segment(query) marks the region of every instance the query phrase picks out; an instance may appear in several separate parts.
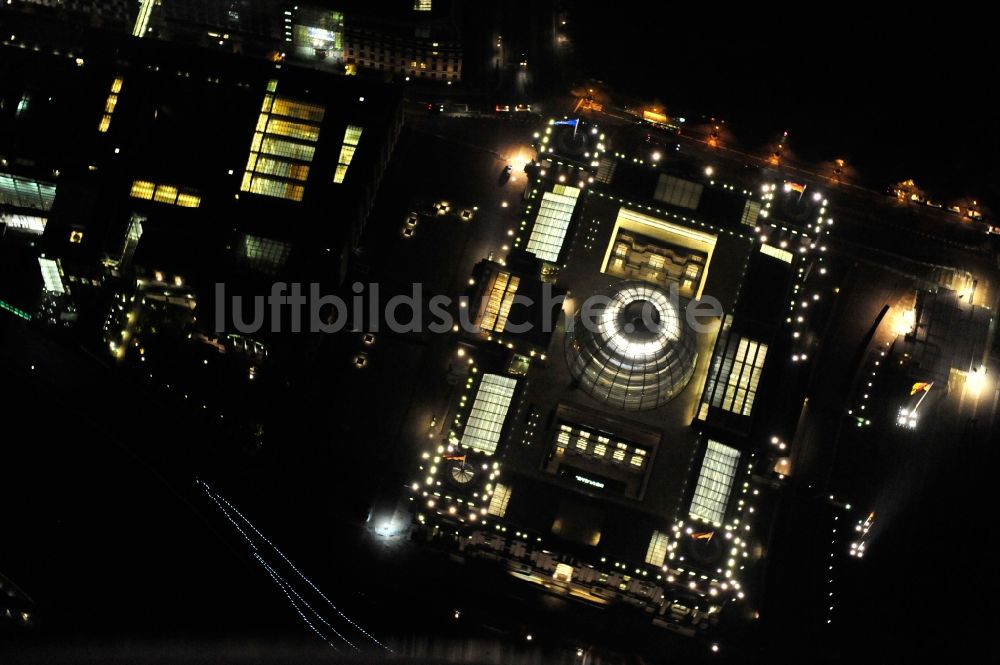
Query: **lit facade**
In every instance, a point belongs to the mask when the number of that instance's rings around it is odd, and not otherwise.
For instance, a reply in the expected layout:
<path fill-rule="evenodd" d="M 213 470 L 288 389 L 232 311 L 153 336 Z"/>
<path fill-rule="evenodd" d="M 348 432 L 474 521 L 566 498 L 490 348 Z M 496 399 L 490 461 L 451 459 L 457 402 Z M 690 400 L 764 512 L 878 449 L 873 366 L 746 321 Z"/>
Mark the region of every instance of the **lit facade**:
<path fill-rule="evenodd" d="M 193 52 L 156 39 L 137 41 L 124 35 L 85 31 L 76 50 L 87 54 L 81 59 L 62 43 L 28 50 L 13 44 L 3 46 L 2 97 L 28 101 L 0 112 L 6 144 L 1 146 L 0 181 L 4 223 L 11 234 L 39 237 L 39 248 L 62 265 L 66 285 L 76 296 L 107 281 L 152 271 L 180 275 L 192 284 L 250 284 L 280 276 L 338 285 L 360 238 L 402 125 L 401 90 L 378 83 L 264 60 L 236 59 L 215 52 Z M 14 13 L 12 31 L 44 46 L 49 35 L 44 24 Z M 59 103 L 33 104 L 43 94 Z M 157 5 L 150 25 L 157 24 Z"/>
<path fill-rule="evenodd" d="M 807 261 L 820 261 L 826 200 L 814 199 L 792 219 L 783 219 L 772 183 L 725 183 L 662 163 L 647 164 L 624 153 L 604 153 L 604 136 L 597 127 L 570 119 L 549 122 L 536 135 L 539 158 L 530 167 L 521 225 L 506 263 L 473 271 L 470 306 L 481 325 L 480 335 L 459 334 L 464 385 L 440 435 L 426 452 L 412 490 L 418 524 L 457 527 L 465 555 L 498 558 L 541 584 L 597 603 L 620 602 L 644 607 L 654 622 L 686 635 L 709 632 L 724 612 L 746 615 L 748 577 L 758 564 L 752 553 L 765 536 L 754 504 L 775 474 L 770 429 L 780 410 L 766 395 L 775 390 L 795 341 L 788 337 L 788 304 Z M 520 320 L 515 297 L 533 280 L 569 289 L 554 333 L 528 353 L 497 324 L 506 318 Z M 480 444 L 487 396 L 501 376 L 510 382 L 501 407 L 490 407 L 488 444 Z M 722 308 L 692 324 L 695 300 L 712 296 Z M 596 325 L 581 326 L 585 312 Z M 587 310 L 587 296 L 600 297 Z"/>

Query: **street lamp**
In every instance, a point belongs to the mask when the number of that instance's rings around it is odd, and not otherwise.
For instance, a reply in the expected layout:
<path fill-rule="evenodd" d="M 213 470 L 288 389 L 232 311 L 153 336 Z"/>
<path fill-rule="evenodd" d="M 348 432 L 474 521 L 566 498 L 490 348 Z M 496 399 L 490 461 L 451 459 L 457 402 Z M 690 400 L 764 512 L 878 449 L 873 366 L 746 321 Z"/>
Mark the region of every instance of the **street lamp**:
<path fill-rule="evenodd" d="M 918 382 L 911 388 L 911 397 L 918 392 L 923 393 L 915 406 L 911 410 L 905 407 L 901 407 L 898 413 L 897 420 L 897 425 L 901 427 L 905 427 L 909 429 L 915 429 L 918 421 L 918 410 L 922 403 L 933 386 L 934 382 L 924 383 L 926 382 Z"/>
<path fill-rule="evenodd" d="M 981 393 L 986 381 L 986 368 L 982 365 L 978 368 L 973 370 L 967 375 L 966 382 L 966 387 L 973 395 L 977 396 Z"/>

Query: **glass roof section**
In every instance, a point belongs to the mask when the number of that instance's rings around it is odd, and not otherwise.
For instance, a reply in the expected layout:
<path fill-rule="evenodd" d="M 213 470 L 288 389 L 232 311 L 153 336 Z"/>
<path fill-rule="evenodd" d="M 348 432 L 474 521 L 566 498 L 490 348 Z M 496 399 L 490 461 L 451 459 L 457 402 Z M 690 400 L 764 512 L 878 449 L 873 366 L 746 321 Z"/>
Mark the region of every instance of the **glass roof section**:
<path fill-rule="evenodd" d="M 647 282 L 623 281 L 595 295 L 591 303 L 591 313 L 585 318 L 583 309 L 574 317 L 572 330 L 567 331 L 565 350 L 570 370 L 582 390 L 592 397 L 609 405 L 627 410 L 645 410 L 661 406 L 677 396 L 692 378 L 697 357 L 694 335 L 683 325 L 680 314 L 665 292 Z"/>

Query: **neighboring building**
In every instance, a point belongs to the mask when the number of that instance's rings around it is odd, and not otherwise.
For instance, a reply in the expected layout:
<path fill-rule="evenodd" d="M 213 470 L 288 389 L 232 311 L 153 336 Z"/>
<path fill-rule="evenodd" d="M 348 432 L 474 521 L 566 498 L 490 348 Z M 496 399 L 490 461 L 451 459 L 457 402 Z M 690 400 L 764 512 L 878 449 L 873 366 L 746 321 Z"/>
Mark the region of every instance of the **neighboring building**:
<path fill-rule="evenodd" d="M 233 280 L 271 280 L 279 276 L 338 285 L 360 238 L 402 125 L 401 90 L 390 85 L 189 47 L 180 50 L 164 42 L 86 31 L 70 51 L 58 25 L 14 15 L 24 24 L 12 29 L 18 39 L 4 42 L 0 62 L 0 213 L 14 233 L 41 235 L 38 247 L 52 259 L 58 259 L 68 285 L 96 286 L 107 273 L 124 276 L 134 268 L 162 271 L 204 288 L 228 273 Z M 140 256 L 163 256 L 142 246 L 160 243 L 185 247 L 186 266 L 137 265 Z"/>
<path fill-rule="evenodd" d="M 463 47 L 460 26 L 460 3 L 446 1 L 432 2 L 412 2 L 408 0 L 395 0 L 377 5 L 351 0 L 328 2 L 314 0 L 310 2 L 287 3 L 282 12 L 284 51 L 297 60 L 333 67 L 351 74 L 364 70 L 401 79 L 437 80 L 443 82 L 459 82 L 462 77 Z"/>
<path fill-rule="evenodd" d="M 138 15 L 141 5 L 146 3 L 135 0 L 5 0 L 5 9 L 22 11 L 47 16 L 78 21 L 84 18 L 89 25 L 110 29 L 125 30 L 132 28 Z"/>
<path fill-rule="evenodd" d="M 280 49 L 283 38 L 281 18 L 285 2 L 281 0 L 171 0 L 152 3 L 147 18 L 141 14 L 137 17 L 135 34 L 145 32 L 145 36 L 172 41 L 176 41 L 251 55 L 265 55 Z M 140 29 L 145 21 L 145 31 Z"/>
<path fill-rule="evenodd" d="M 462 78 L 463 49 L 460 3 L 449 0 L 428 1 L 392 0 L 374 5 L 356 0 L 307 0 L 301 3 L 284 0 L 146 0 L 99 2 L 92 0 L 13 0 L 12 9 L 110 28 L 138 36 L 185 43 L 280 61 L 287 59 L 351 75 L 361 70 L 402 79 L 439 80 L 442 84 L 457 82 Z"/>
<path fill-rule="evenodd" d="M 349 3 L 358 7 L 353 11 L 347 10 L 345 21 L 345 46 L 344 57 L 346 65 L 374 71 L 390 73 L 400 78 L 457 82 L 462 79 L 463 47 L 459 25 L 459 3 L 447 2 L 411 2 L 407 0 L 397 0 L 395 8 L 376 12 L 375 7 L 367 3 Z"/>

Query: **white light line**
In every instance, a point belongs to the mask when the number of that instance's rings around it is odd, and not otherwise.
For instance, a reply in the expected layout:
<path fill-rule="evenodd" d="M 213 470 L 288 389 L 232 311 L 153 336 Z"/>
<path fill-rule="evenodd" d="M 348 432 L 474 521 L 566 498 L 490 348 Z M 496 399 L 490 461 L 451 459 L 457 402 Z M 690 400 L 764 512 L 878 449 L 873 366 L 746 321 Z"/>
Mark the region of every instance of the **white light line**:
<path fill-rule="evenodd" d="M 211 499 L 216 503 L 222 513 L 241 534 L 255 551 L 254 556 L 288 597 L 288 591 L 292 592 L 299 600 L 306 607 L 324 624 L 349 646 L 357 650 L 359 649 L 348 640 L 338 631 L 330 625 L 322 615 L 311 607 L 294 589 L 289 582 L 283 578 L 256 552 L 257 546 L 231 516 L 215 496 L 210 493 L 206 485 L 206 491 Z M 310 627 L 315 631 L 315 629 L 292 599 L 289 596 L 289 601 Z M 322 639 L 330 644 L 330 646 L 336 649 L 335 645 L 327 638 L 319 633 Z"/>
<path fill-rule="evenodd" d="M 297 568 L 287 556 L 255 527 L 253 523 L 229 502 L 225 497 L 211 489 L 209 485 L 203 481 L 197 480 L 213 498 L 220 500 L 246 523 L 260 539 L 273 549 L 291 569 L 303 579 L 338 615 L 380 647 L 388 651 L 393 652 L 390 648 L 383 644 L 360 625 L 345 615 L 316 585 Z"/>
<path fill-rule="evenodd" d="M 132 35 L 138 37 L 142 38 L 146 34 L 151 17 L 152 12 L 155 4 L 155 0 L 142 0 L 138 15 L 134 25 Z"/>
<path fill-rule="evenodd" d="M 271 571 L 270 567 L 266 565 L 258 554 L 255 554 L 255 558 L 263 565 L 270 576 L 286 596 L 289 602 L 309 628 L 321 639 L 325 642 L 332 648 L 339 653 L 339 649 L 313 625 L 297 605 L 288 592 L 280 577 Z"/>
<path fill-rule="evenodd" d="M 250 546 L 255 550 L 254 557 L 265 569 L 286 596 L 293 607 L 300 615 L 308 626 L 336 650 L 336 646 L 325 636 L 316 629 L 289 595 L 289 590 L 321 621 L 343 641 L 356 650 L 357 648 L 334 628 L 300 596 L 288 582 L 270 566 L 256 550 L 258 550 L 256 545 L 236 522 L 217 499 L 206 487 L 206 492 L 223 514 L 247 541 Z"/>
<path fill-rule="evenodd" d="M 306 600 L 283 578 L 265 561 L 259 555 L 255 555 L 268 572 L 274 576 L 278 576 L 292 594 L 328 628 L 350 647 L 359 651 L 361 650 L 351 642 L 332 626 L 319 612 L 312 608 Z"/>
<path fill-rule="evenodd" d="M 259 553 L 255 551 L 253 556 L 257 561 L 271 577 L 288 599 L 288 601 L 306 624 L 314 632 L 325 642 L 335 649 L 338 649 L 328 638 L 316 629 L 288 593 L 290 591 L 325 624 L 341 639 L 353 648 L 358 649 L 333 628 L 319 613 L 312 609 L 282 576 L 269 565 Z M 257 550 L 257 546 L 240 526 L 232 517 L 206 486 L 205 491 L 226 518 L 236 529 L 253 549 Z"/>

